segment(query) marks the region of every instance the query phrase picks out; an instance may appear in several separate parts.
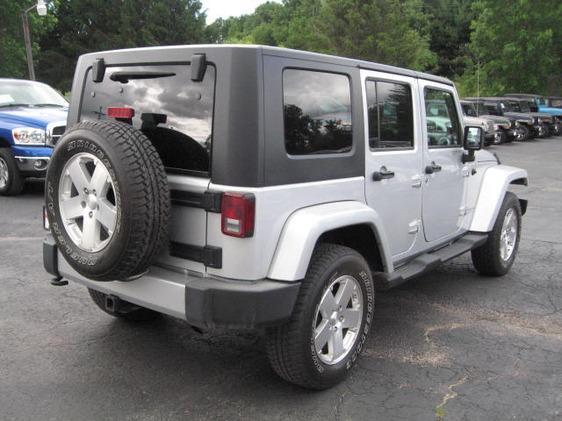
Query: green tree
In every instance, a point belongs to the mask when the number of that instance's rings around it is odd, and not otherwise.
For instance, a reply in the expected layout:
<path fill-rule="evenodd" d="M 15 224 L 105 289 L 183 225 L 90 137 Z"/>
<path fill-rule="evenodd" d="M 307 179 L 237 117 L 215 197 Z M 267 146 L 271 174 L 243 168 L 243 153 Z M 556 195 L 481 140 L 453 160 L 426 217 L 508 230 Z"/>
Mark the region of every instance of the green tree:
<path fill-rule="evenodd" d="M 59 0 L 54 11 L 57 18 L 57 25 L 42 38 L 41 45 L 42 50 L 39 61 L 38 75 L 44 80 L 62 90 L 69 91 L 76 61 L 79 55 L 94 51 L 132 47 L 202 43 L 205 38 L 205 15 L 201 10 L 201 3 L 197 0 L 146 0 L 141 3 L 134 0 Z"/>
<path fill-rule="evenodd" d="M 471 65 L 459 80 L 462 93 L 475 95 L 477 88 L 477 75 L 480 74 L 480 94 L 501 94 L 507 91 L 517 91 L 539 93 L 548 93 L 549 83 L 562 75 L 562 3 L 558 0 L 479 0 L 473 5 L 477 17 L 472 24 L 472 32 L 470 44 L 470 51 L 472 56 Z M 550 89 L 560 90 L 559 83 Z"/>
<path fill-rule="evenodd" d="M 431 28 L 430 37 L 430 49 L 437 55 L 437 64 L 433 72 L 442 76 L 453 78 L 460 76 L 464 71 L 469 61 L 467 57 L 468 51 L 468 44 L 470 40 L 470 24 L 474 17 L 474 13 L 471 7 L 475 0 L 424 0 L 424 7 L 428 14 Z"/>
<path fill-rule="evenodd" d="M 320 26 L 326 38 L 330 43 L 330 50 L 339 55 L 347 56 L 415 69 L 426 69 L 432 67 L 436 62 L 435 54 L 429 50 L 429 22 L 427 17 L 423 12 L 423 5 L 420 0 L 374 0 L 370 1 L 356 0 L 326 0 L 320 14 Z"/>
<path fill-rule="evenodd" d="M 0 11 L 2 11 L 2 22 L 0 26 L 0 77 L 28 78 L 28 72 L 23 34 L 21 12 L 34 4 L 34 1 L 0 0 Z M 39 41 L 44 34 L 55 26 L 56 22 L 56 18 L 52 12 L 54 5 L 49 7 L 49 12 L 47 16 L 41 17 L 33 10 L 28 13 L 34 59 L 36 62 L 39 52 Z"/>

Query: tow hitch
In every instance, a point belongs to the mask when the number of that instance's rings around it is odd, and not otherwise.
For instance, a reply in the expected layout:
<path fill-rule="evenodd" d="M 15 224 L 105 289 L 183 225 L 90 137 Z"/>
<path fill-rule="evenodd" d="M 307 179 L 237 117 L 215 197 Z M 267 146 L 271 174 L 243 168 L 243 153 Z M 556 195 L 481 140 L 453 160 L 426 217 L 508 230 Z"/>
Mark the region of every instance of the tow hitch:
<path fill-rule="evenodd" d="M 106 310 L 110 312 L 119 313 L 123 312 L 126 313 L 139 308 L 139 307 L 129 302 L 122 300 L 118 297 L 113 295 L 106 295 L 105 300 L 105 306 Z"/>

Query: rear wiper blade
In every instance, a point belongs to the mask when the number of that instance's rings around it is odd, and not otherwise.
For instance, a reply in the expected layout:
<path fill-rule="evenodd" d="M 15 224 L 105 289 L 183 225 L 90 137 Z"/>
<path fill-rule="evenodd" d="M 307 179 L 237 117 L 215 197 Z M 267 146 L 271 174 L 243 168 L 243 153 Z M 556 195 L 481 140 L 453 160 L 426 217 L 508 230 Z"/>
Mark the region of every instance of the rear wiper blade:
<path fill-rule="evenodd" d="M 64 105 L 52 103 L 41 103 L 39 104 L 33 104 L 34 107 L 53 107 L 66 108 L 67 106 L 68 105 Z"/>
<path fill-rule="evenodd" d="M 161 72 L 139 71 L 136 72 L 132 71 L 130 72 L 124 71 L 120 72 L 115 72 L 110 75 L 110 79 L 122 83 L 126 83 L 130 80 L 135 79 L 148 79 L 168 77 L 175 76 L 177 73 L 169 72 Z"/>
<path fill-rule="evenodd" d="M 32 106 L 31 104 L 21 103 L 9 103 L 7 104 L 2 104 L 1 103 L 0 108 L 17 107 L 19 106 L 22 107 L 28 107 Z"/>

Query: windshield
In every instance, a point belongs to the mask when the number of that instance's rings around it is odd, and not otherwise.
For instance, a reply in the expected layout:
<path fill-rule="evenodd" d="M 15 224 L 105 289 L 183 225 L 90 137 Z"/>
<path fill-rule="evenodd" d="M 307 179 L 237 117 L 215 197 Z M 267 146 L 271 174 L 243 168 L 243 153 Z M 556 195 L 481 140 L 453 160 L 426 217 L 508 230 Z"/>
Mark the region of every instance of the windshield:
<path fill-rule="evenodd" d="M 49 86 L 40 83 L 29 81 L 21 81 L 12 80 L 8 81 L 0 81 L 0 107 L 23 106 L 40 106 L 67 107 L 68 103 L 59 93 Z"/>
<path fill-rule="evenodd" d="M 466 116 L 474 117 L 478 116 L 477 115 L 476 109 L 473 104 L 465 103 L 463 103 L 462 106 L 463 111 Z"/>
<path fill-rule="evenodd" d="M 520 104 L 520 111 L 528 113 L 529 112 L 531 112 L 531 110 L 528 102 L 524 101 L 522 101 L 518 104 Z"/>

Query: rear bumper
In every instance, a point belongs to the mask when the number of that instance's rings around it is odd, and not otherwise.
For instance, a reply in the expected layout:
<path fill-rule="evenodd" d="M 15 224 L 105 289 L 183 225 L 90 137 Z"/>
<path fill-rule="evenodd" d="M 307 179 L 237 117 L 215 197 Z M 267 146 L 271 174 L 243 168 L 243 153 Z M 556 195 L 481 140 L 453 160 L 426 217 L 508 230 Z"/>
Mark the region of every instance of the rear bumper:
<path fill-rule="evenodd" d="M 185 320 L 192 325 L 205 329 L 220 328 L 246 329 L 279 324 L 290 319 L 297 298 L 300 286 L 300 282 L 280 282 L 267 279 L 254 281 L 240 281 L 194 276 L 154 266 L 147 274 L 138 279 L 128 282 L 97 282 L 83 277 L 70 266 L 58 251 L 52 236 L 48 235 L 43 244 L 44 268 L 52 275 L 73 281 L 104 293 L 116 296 L 123 300 Z"/>

